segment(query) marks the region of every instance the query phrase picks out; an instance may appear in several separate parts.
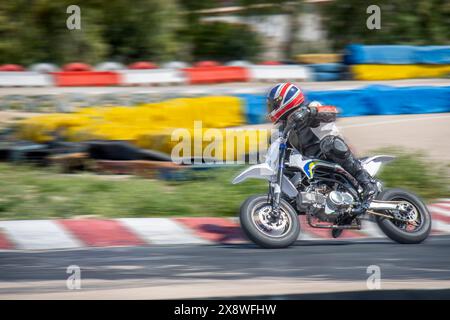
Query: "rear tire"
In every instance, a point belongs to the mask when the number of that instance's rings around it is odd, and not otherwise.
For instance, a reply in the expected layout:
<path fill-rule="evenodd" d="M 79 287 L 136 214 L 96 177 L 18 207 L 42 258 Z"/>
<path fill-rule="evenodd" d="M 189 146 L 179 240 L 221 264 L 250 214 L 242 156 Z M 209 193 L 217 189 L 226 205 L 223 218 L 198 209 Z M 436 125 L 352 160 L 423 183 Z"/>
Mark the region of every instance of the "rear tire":
<path fill-rule="evenodd" d="M 404 200 L 413 205 L 416 209 L 421 219 L 420 225 L 416 230 L 409 232 L 402 229 L 395 225 L 391 219 L 378 216 L 376 218 L 377 223 L 382 231 L 391 239 L 399 243 L 406 244 L 417 244 L 423 242 L 428 237 L 431 230 L 431 216 L 426 206 L 418 196 L 410 192 L 400 189 L 394 188 L 396 189 L 387 189 L 377 196 L 377 200 L 392 201 Z"/>
<path fill-rule="evenodd" d="M 282 212 L 286 214 L 286 218 L 289 222 L 289 227 L 284 234 L 275 236 L 270 236 L 261 231 L 261 227 L 258 228 L 257 223 L 254 219 L 257 210 L 260 210 L 265 207 L 270 206 L 267 195 L 257 195 L 249 197 L 241 206 L 240 211 L 240 223 L 243 230 L 247 237 L 256 244 L 264 248 L 286 248 L 295 242 L 299 236 L 300 228 L 300 224 L 297 213 L 287 201 L 282 198 L 280 202 L 280 213 Z"/>

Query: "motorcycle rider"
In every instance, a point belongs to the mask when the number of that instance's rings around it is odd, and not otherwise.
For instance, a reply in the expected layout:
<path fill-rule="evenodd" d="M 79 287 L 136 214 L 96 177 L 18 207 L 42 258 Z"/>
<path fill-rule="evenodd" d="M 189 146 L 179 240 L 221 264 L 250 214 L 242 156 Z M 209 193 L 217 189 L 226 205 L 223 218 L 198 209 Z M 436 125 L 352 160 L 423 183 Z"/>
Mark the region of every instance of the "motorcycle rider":
<path fill-rule="evenodd" d="M 267 97 L 267 105 L 270 120 L 275 124 L 285 125 L 293 121 L 295 126 L 289 137 L 289 144 L 297 150 L 307 157 L 323 159 L 339 164 L 356 179 L 363 189 L 363 203 L 368 203 L 377 190 L 375 181 L 370 175 L 362 166 L 360 162 L 353 154 L 336 127 L 335 122 L 338 111 L 335 106 L 322 106 L 319 102 L 315 101 L 308 103 L 305 102 L 305 97 L 301 89 L 292 83 L 280 83 L 271 88 L 268 92 Z"/>

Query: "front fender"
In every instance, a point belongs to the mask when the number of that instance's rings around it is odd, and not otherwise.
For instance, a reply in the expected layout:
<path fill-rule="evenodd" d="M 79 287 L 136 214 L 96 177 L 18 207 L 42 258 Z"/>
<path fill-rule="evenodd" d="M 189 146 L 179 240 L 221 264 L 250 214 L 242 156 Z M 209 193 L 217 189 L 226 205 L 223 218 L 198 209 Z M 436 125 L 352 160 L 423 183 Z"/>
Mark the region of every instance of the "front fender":
<path fill-rule="evenodd" d="M 238 184 L 246 180 L 251 178 L 258 179 L 262 179 L 266 180 L 271 181 L 276 175 L 275 171 L 266 163 L 261 163 L 263 164 L 254 165 L 246 169 L 233 179 L 232 184 Z M 283 176 L 282 188 L 282 192 L 291 198 L 297 196 L 298 192 L 297 190 L 290 180 L 285 176 Z"/>
<path fill-rule="evenodd" d="M 261 163 L 263 164 L 259 164 L 251 166 L 243 171 L 237 176 L 233 179 L 232 183 L 237 184 L 242 182 L 250 178 L 262 179 L 269 180 L 269 182 L 274 175 L 275 175 L 275 171 L 266 163 Z"/>

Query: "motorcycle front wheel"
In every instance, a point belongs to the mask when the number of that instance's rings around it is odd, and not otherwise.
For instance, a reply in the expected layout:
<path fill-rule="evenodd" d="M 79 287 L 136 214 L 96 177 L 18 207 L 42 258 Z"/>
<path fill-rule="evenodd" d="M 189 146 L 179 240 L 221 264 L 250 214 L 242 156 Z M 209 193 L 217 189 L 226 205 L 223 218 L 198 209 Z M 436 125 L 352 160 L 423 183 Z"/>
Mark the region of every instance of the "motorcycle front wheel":
<path fill-rule="evenodd" d="M 286 248 L 295 242 L 299 236 L 300 228 L 300 223 L 296 212 L 288 202 L 282 199 L 280 203 L 280 214 L 278 219 L 273 220 L 270 215 L 272 208 L 267 195 L 256 195 L 250 197 L 241 205 L 240 212 L 240 223 L 243 230 L 247 237 L 256 244 L 264 248 Z"/>

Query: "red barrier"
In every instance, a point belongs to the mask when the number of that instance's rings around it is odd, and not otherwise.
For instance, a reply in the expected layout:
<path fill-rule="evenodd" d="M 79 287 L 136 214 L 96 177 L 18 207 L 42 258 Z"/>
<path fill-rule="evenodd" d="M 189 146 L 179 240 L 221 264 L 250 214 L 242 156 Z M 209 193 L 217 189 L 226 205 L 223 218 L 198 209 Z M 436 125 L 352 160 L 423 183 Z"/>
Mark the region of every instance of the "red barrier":
<path fill-rule="evenodd" d="M 148 69 L 157 69 L 158 67 L 157 65 L 151 62 L 141 61 L 140 62 L 136 62 L 129 65 L 128 68 L 131 69 L 139 70 Z"/>
<path fill-rule="evenodd" d="M 23 71 L 25 70 L 23 66 L 15 64 L 5 64 L 0 66 L 0 71 L 5 71 L 12 72 L 10 71 L 18 72 Z"/>
<path fill-rule="evenodd" d="M 54 76 L 55 84 L 57 86 L 113 86 L 121 84 L 120 74 L 115 72 L 107 71 L 75 71 L 73 72 L 56 72 L 51 74 Z"/>
<path fill-rule="evenodd" d="M 232 66 L 221 66 L 217 67 L 210 67 L 188 68 L 183 69 L 189 84 L 206 84 L 210 83 L 233 82 L 245 82 L 250 80 L 249 72 L 246 68 L 242 67 Z"/>
<path fill-rule="evenodd" d="M 93 68 L 89 65 L 84 63 L 78 62 L 75 62 L 67 64 L 63 67 L 64 72 L 65 71 L 91 71 L 92 69 Z"/>
<path fill-rule="evenodd" d="M 269 61 L 265 61 L 260 63 L 260 65 L 274 65 L 274 66 L 278 65 L 282 65 L 282 63 L 278 61 L 270 60 Z"/>
<path fill-rule="evenodd" d="M 217 67 L 221 65 L 219 63 L 215 61 L 208 60 L 206 61 L 200 61 L 194 64 L 193 66 L 196 67 Z"/>

